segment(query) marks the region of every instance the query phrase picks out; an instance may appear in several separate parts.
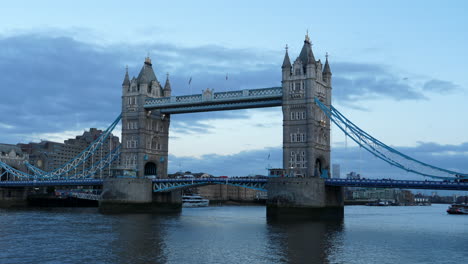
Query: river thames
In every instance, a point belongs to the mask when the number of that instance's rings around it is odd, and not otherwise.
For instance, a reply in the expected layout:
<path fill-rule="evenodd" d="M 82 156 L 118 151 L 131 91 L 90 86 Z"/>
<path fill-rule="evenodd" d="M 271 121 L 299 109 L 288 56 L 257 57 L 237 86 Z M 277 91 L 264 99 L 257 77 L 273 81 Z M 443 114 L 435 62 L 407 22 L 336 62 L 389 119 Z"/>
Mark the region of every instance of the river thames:
<path fill-rule="evenodd" d="M 262 206 L 222 206 L 199 208 L 186 208 L 178 215 L 104 215 L 97 213 L 97 208 L 59 208 L 16 210 L 0 209 L 0 263 L 251 263 L 450 263 L 465 263 L 468 258 L 468 215 L 448 215 L 445 211 L 448 205 L 405 207 L 381 207 L 345 206 L 345 219 L 341 222 L 273 222 L 266 218 L 266 208 Z"/>

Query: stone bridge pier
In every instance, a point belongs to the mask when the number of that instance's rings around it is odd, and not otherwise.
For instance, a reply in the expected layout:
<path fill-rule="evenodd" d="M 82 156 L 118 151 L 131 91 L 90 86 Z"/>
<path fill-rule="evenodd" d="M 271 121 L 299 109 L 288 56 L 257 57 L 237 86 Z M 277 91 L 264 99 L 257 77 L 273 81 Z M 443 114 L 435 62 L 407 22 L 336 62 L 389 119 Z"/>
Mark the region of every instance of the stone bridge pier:
<path fill-rule="evenodd" d="M 4 188 L 0 188 L 0 208 L 19 207 L 23 207 L 28 205 L 28 201 L 27 201 L 29 190 L 29 188 L 23 187 L 6 187 Z"/>
<path fill-rule="evenodd" d="M 268 192 L 267 209 L 267 217 L 275 219 L 285 219 L 294 218 L 320 220 L 334 220 L 344 218 L 344 193 L 342 187 L 332 186 L 326 186 L 323 178 L 293 178 L 273 178 L 268 180 L 267 187 Z"/>
<path fill-rule="evenodd" d="M 182 207 L 181 190 L 170 192 L 154 193 L 151 179 L 137 178 L 117 178 L 115 179 L 108 179 L 104 181 L 103 190 L 99 204 L 99 211 L 102 213 L 169 213 L 180 212 Z"/>

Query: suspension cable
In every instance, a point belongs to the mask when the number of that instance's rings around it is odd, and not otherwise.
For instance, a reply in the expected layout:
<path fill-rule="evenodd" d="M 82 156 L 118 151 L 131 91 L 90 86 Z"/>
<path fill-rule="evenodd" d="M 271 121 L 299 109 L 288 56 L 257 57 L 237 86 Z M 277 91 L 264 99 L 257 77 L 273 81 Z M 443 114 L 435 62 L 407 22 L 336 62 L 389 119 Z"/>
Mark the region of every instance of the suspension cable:
<path fill-rule="evenodd" d="M 325 113 L 330 120 L 348 136 L 361 147 L 380 159 L 400 169 L 427 177 L 448 179 L 459 178 L 468 178 L 468 174 L 453 171 L 437 167 L 420 161 L 410 157 L 390 147 L 368 134 L 353 123 L 331 105 L 329 106 L 324 105 L 319 99 L 315 98 L 315 102 L 320 109 Z"/>

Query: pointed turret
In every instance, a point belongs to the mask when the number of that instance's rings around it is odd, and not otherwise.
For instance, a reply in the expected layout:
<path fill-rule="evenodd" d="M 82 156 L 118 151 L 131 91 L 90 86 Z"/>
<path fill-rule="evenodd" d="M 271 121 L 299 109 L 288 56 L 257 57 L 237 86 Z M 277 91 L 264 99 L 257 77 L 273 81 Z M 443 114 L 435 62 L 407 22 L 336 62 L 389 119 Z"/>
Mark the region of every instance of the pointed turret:
<path fill-rule="evenodd" d="M 325 65 L 323 70 L 323 74 L 330 74 L 330 75 L 332 74 L 330 68 L 328 60 L 328 52 L 326 55 L 326 60 Z"/>
<path fill-rule="evenodd" d="M 310 39 L 307 32 L 305 37 L 304 44 L 300 54 L 299 57 L 301 60 L 305 68 L 307 64 L 315 64 L 315 59 L 312 50 Z"/>
<path fill-rule="evenodd" d="M 164 97 L 170 97 L 171 95 L 171 87 L 169 79 L 169 73 L 167 73 L 167 76 L 165 85 L 163 90 L 164 92 Z"/>
<path fill-rule="evenodd" d="M 286 69 L 285 68 L 290 70 L 291 68 L 291 64 L 290 59 L 288 53 L 288 47 L 286 44 L 286 50 L 285 55 L 282 66 L 282 69 Z"/>
<path fill-rule="evenodd" d="M 128 66 L 126 66 L 126 72 L 123 83 L 122 82 L 122 86 L 128 86 L 128 87 L 130 86 L 130 82 L 128 72 Z"/>
<path fill-rule="evenodd" d="M 326 53 L 326 60 L 325 65 L 323 71 L 323 75 L 322 75 L 325 82 L 328 82 L 326 83 L 331 84 L 331 78 L 332 74 L 330 68 L 328 60 L 328 53 Z"/>
<path fill-rule="evenodd" d="M 146 84 L 146 85 L 150 85 L 152 81 L 157 81 L 157 79 L 153 70 L 152 67 L 151 59 L 148 57 L 146 57 L 145 60 L 144 64 L 137 78 L 137 81 L 139 85 Z"/>

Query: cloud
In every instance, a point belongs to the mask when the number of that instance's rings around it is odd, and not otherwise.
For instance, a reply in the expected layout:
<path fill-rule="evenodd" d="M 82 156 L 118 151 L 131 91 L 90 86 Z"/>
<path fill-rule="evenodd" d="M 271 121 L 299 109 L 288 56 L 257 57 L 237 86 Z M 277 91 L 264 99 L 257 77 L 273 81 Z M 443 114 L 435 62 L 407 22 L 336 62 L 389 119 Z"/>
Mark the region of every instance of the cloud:
<path fill-rule="evenodd" d="M 50 38 L 32 35 L 33 36 L 22 36 L 0 39 L 0 66 L 2 89 L 2 99 L 0 105 L 1 115 L 1 122 L 11 128 L 6 131 L 0 127 L 0 132 L 11 134 L 38 133 L 53 133 L 73 129 L 83 129 L 80 124 L 106 126 L 119 114 L 119 105 L 114 103 L 120 101 L 120 89 L 113 77 L 118 73 L 118 63 L 112 54 L 88 45 L 84 45 L 69 38 Z"/>
<path fill-rule="evenodd" d="M 423 90 L 428 91 L 439 93 L 441 94 L 448 93 L 458 90 L 460 87 L 457 85 L 449 81 L 446 81 L 434 79 L 428 81 L 424 83 L 423 88 Z"/>
<path fill-rule="evenodd" d="M 152 54 L 154 68 L 161 83 L 165 81 L 165 73 L 169 71 L 174 95 L 200 93 L 202 89 L 210 88 L 216 91 L 226 91 L 253 88 L 275 87 L 281 85 L 280 66 L 283 54 L 267 50 L 235 49 L 213 45 L 194 47 L 184 47 L 166 43 L 147 42 L 142 44 L 93 44 L 79 41 L 70 34 L 58 34 L 35 34 L 9 35 L 0 39 L 0 81 L 1 85 L 0 118 L 0 142 L 15 143 L 26 138 L 31 134 L 47 134 L 81 130 L 91 127 L 105 128 L 111 123 L 121 110 L 121 87 L 126 63 L 132 76 L 138 74 L 147 51 Z M 358 108 L 354 103 L 363 99 L 384 97 L 396 100 L 421 100 L 426 98 L 418 88 L 391 71 L 385 65 L 339 62 L 332 62 L 332 68 L 334 79 L 334 99 Z M 203 129 L 198 121 L 217 119 L 239 119 L 249 116 L 247 110 L 177 115 L 172 116 L 172 127 L 186 133 Z M 441 93 L 455 89 L 456 85 L 442 80 L 427 80 L 422 89 Z M 187 82 L 192 77 L 191 87 Z M 272 111 L 267 109 L 255 111 Z"/>
<path fill-rule="evenodd" d="M 71 130 L 80 130 L 91 127 L 106 128 L 120 112 L 121 88 L 125 64 L 131 64 L 131 74 L 137 75 L 141 67 L 144 56 L 137 51 L 153 50 L 156 55 L 153 60 L 158 76 L 164 76 L 166 71 L 174 71 L 171 77 L 174 94 L 198 93 L 202 89 L 213 88 L 217 91 L 235 90 L 279 83 L 279 77 L 269 78 L 273 71 L 266 69 L 265 63 L 257 63 L 260 57 L 257 53 L 214 46 L 209 46 L 194 48 L 181 48 L 167 44 L 151 44 L 151 50 L 142 45 L 132 46 L 115 46 L 103 47 L 77 41 L 69 37 L 51 37 L 35 34 L 0 38 L 0 78 L 2 99 L 0 105 L 1 118 L 0 135 L 0 142 L 16 143 L 29 138 L 29 134 L 48 134 Z M 227 112 L 205 113 L 194 115 L 175 115 L 173 125 L 177 129 L 177 122 L 197 121 L 220 118 L 241 118 L 246 116 L 246 111 L 231 111 Z M 192 88 L 188 87 L 187 80 L 193 75 Z M 225 80 L 226 73 L 229 73 L 229 80 Z M 186 123 L 185 128 L 192 126 Z"/>
<path fill-rule="evenodd" d="M 245 151 L 232 155 L 215 155 L 217 154 L 204 155 L 200 158 L 169 156 L 169 172 L 174 172 L 179 170 L 197 172 L 206 172 L 214 175 L 243 176 L 251 174 L 266 174 L 266 167 L 282 167 L 282 147 L 274 147 L 270 148 L 249 151 Z M 341 177 L 345 177 L 345 174 L 354 171 L 360 173 L 363 177 L 370 178 L 416 179 L 427 179 L 421 176 L 403 171 L 388 164 L 375 157 L 363 149 L 356 147 L 346 147 L 341 146 L 332 148 L 332 164 L 340 164 L 341 170 Z M 396 147 L 396 149 L 405 154 L 421 161 L 438 167 L 468 173 L 468 142 L 458 145 L 441 145 L 434 143 L 421 143 L 417 146 L 413 147 Z M 270 153 L 270 159 L 267 158 Z"/>
<path fill-rule="evenodd" d="M 169 156 L 169 172 L 172 173 L 180 170 L 184 171 L 199 172 L 206 172 L 216 176 L 226 175 L 229 176 L 241 176 L 254 175 L 258 174 L 263 175 L 267 174 L 266 168 L 269 166 L 276 167 L 282 167 L 282 148 L 265 148 L 265 149 L 245 151 L 232 155 L 218 155 L 214 154 L 204 155 L 200 158 L 184 157 L 179 157 L 172 155 Z M 270 158 L 268 159 L 269 154 Z"/>
<path fill-rule="evenodd" d="M 411 84 L 393 72 L 383 65 L 373 64 L 353 63 L 341 62 L 337 62 L 332 65 L 333 77 L 333 98 L 341 102 L 353 102 L 365 99 L 374 99 L 383 97 L 398 100 L 422 100 L 426 98 L 419 88 Z"/>
<path fill-rule="evenodd" d="M 337 147 L 332 150 L 333 159 L 335 163 L 342 164 L 341 169 L 347 171 L 354 171 L 361 172 L 365 177 L 378 178 L 391 178 L 414 179 L 422 178 L 421 176 L 415 175 L 393 167 L 376 158 L 364 149 L 356 147 L 347 148 L 341 147 Z M 413 147 L 394 147 L 395 149 L 404 154 L 423 162 L 440 168 L 467 173 L 468 171 L 468 142 L 458 145 L 444 145 L 428 142 L 419 142 L 417 146 Z"/>
<path fill-rule="evenodd" d="M 200 121 L 188 122 L 183 121 L 179 121 L 172 125 L 170 129 L 172 133 L 173 132 L 183 134 L 205 134 L 209 133 L 210 130 L 214 127 L 208 124 L 207 124 Z"/>

